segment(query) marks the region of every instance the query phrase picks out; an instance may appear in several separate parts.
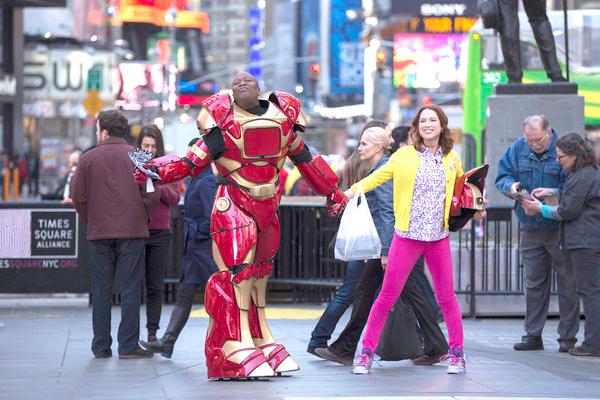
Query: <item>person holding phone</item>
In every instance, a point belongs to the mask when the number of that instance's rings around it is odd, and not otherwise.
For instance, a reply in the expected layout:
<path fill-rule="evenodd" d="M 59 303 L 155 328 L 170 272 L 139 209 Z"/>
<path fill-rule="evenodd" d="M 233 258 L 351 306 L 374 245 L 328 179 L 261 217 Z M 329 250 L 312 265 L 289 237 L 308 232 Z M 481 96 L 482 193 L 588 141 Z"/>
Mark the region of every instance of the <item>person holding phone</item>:
<path fill-rule="evenodd" d="M 498 190 L 508 197 L 516 200 L 515 211 L 520 223 L 520 249 L 524 267 L 526 310 L 524 327 L 525 333 L 520 342 L 514 344 L 514 350 L 544 350 L 542 333 L 547 317 L 550 297 L 552 268 L 556 271 L 557 277 L 560 320 L 558 328 L 559 352 L 567 352 L 574 347 L 579 326 L 579 301 L 576 290 L 573 266 L 567 263 L 565 251 L 559 247 L 558 222 L 538 216 L 527 216 L 522 205 L 523 199 L 527 199 L 535 188 L 542 187 L 562 188 L 567 175 L 558 162 L 555 146 L 558 136 L 544 115 L 533 115 L 526 118 L 523 123 L 524 135 L 511 145 L 499 162 L 498 173 L 495 183 Z"/>
<path fill-rule="evenodd" d="M 568 176 L 563 189 L 547 188 L 538 188 L 533 191 L 531 198 L 523 201 L 525 212 L 529 215 L 540 215 L 544 218 L 560 221 L 560 233 L 561 247 L 565 249 L 574 269 L 577 288 L 582 300 L 586 320 L 584 340 L 582 344 L 569 350 L 569 354 L 576 356 L 593 356 L 600 357 L 600 267 L 600 238 L 597 234 L 597 230 L 600 225 L 600 173 L 599 164 L 591 146 L 578 133 L 570 133 L 559 138 L 556 144 L 557 158 L 562 167 L 568 171 Z M 543 199 L 544 205 L 539 199 Z"/>

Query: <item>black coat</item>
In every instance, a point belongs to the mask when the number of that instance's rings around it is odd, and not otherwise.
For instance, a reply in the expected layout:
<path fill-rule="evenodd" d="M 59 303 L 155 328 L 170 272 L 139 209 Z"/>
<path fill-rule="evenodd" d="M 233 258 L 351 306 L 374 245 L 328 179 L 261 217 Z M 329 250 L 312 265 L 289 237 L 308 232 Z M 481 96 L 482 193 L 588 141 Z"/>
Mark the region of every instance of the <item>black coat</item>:
<path fill-rule="evenodd" d="M 208 167 L 207 169 L 191 180 L 186 190 L 184 204 L 184 236 L 185 244 L 183 256 L 183 271 L 181 279 L 182 283 L 200 284 L 205 283 L 212 274 L 218 271 L 212 255 L 212 240 L 210 236 L 210 217 L 216 191 L 216 177 Z"/>

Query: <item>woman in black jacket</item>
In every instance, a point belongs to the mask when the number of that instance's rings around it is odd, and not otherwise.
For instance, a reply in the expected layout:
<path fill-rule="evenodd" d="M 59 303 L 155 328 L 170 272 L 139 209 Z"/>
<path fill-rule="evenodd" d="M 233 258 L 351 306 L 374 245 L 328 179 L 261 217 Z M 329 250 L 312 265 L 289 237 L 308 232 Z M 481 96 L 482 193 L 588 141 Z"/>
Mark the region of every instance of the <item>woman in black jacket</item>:
<path fill-rule="evenodd" d="M 556 145 L 557 160 L 568 173 L 563 189 L 543 188 L 535 189 L 529 199 L 523 201 L 524 209 L 528 215 L 540 214 L 544 217 L 561 221 L 560 226 L 561 245 L 565 248 L 574 267 L 577 291 L 581 298 L 586 319 L 584 340 L 582 344 L 569 350 L 569 354 L 576 356 L 600 356 L 600 236 L 597 231 L 600 226 L 600 171 L 597 160 L 591 147 L 581 136 L 575 133 L 570 133 L 559 138 Z M 546 200 L 544 204 L 537 199 Z"/>

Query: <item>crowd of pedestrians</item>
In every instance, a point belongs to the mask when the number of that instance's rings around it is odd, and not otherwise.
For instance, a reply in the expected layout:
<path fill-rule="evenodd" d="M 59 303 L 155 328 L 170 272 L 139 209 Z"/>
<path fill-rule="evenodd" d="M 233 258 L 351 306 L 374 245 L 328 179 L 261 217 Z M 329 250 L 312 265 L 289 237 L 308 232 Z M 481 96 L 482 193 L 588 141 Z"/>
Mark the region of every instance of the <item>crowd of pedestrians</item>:
<path fill-rule="evenodd" d="M 312 332 L 308 352 L 325 359 L 346 365 L 354 364 L 353 373 L 368 374 L 376 352 L 384 353 L 385 349 L 378 345 L 379 336 L 399 294 L 403 303 L 411 306 L 417 321 L 424 356 L 413 359 L 415 365 L 430 365 L 450 358 L 449 373 L 464 372 L 466 366 L 463 349 L 463 335 L 460 310 L 454 294 L 452 265 L 448 239 L 446 202 L 453 186 L 450 181 L 463 174 L 460 161 L 452 151 L 452 140 L 447 130 L 447 120 L 442 110 L 435 106 L 424 106 L 416 115 L 409 135 L 415 142 L 388 158 L 381 141 L 373 140 L 372 128 L 363 130 L 359 146 L 349 158 L 342 176 L 353 176 L 352 182 L 343 181 L 349 198 L 360 190 L 367 191 L 393 185 L 395 197 L 387 199 L 366 194 L 382 244 L 382 259 L 348 263 L 344 283 Z M 499 163 L 495 187 L 515 202 L 515 211 L 520 223 L 520 247 L 524 268 L 526 302 L 525 335 L 514 346 L 514 350 L 544 350 L 542 332 L 548 314 L 553 270 L 557 279 L 560 322 L 558 328 L 559 351 L 575 356 L 600 356 L 600 241 L 594 231 L 600 226 L 600 173 L 597 160 L 590 145 L 576 132 L 561 136 L 551 128 L 549 121 L 543 115 L 532 115 L 523 121 L 523 136 L 510 147 Z M 426 300 L 428 290 L 415 284 L 415 277 L 423 268 L 421 253 L 425 256 L 447 326 L 450 342 L 448 346 L 435 318 L 435 309 Z M 390 246 L 381 227 L 382 210 L 393 206 L 395 214 L 394 239 Z M 353 300 L 352 316 L 338 339 L 327 345 L 339 317 Z M 584 341 L 576 346 L 580 315 L 580 298 L 586 319 Z M 393 147 L 403 147 L 399 138 L 407 132 L 400 126 L 392 131 Z M 366 167 L 359 168 L 358 154 L 362 160 L 371 160 L 370 176 L 364 180 Z M 382 279 L 384 284 L 373 305 L 373 299 Z M 356 350 L 362 332 L 362 350 Z M 357 284 L 358 271 L 363 271 Z"/>
<path fill-rule="evenodd" d="M 440 107 L 429 104 L 419 109 L 410 127 L 398 127 L 388 134 L 382 121 L 370 121 L 363 129 L 358 146 L 350 156 L 342 172 L 342 185 L 348 198 L 363 190 L 383 248 L 379 259 L 348 262 L 344 283 L 312 331 L 307 352 L 344 365 L 354 365 L 353 373 L 368 374 L 374 357 L 387 344 L 378 345 L 387 317 L 397 304 L 406 304 L 416 317 L 410 320 L 419 337 L 414 365 L 430 365 L 448 359 L 448 373 L 465 373 L 466 365 L 461 311 L 455 294 L 448 222 L 455 180 L 464 175 L 460 159 L 454 149 L 446 115 Z M 177 301 L 164 334 L 158 338 L 165 268 L 171 249 L 170 208 L 178 204 L 181 190 L 177 185 L 138 186 L 131 177 L 133 166 L 127 154 L 134 149 L 123 140 L 128 126 L 126 118 L 117 111 L 103 111 L 97 119 L 97 145 L 82 154 L 74 154 L 62 190 L 62 198 L 70 198 L 85 224 L 92 251 L 93 354 L 99 358 L 112 357 L 110 328 L 113 281 L 117 274 L 122 306 L 118 338 L 120 359 L 150 357 L 156 352 L 170 359 L 177 339 L 189 316 L 195 293 L 217 269 L 212 253 L 209 221 L 217 180 L 210 168 L 185 183 L 183 270 L 177 292 Z M 559 136 L 545 117 L 534 115 L 523 121 L 523 137 L 517 140 L 501 159 L 495 183 L 498 190 L 515 200 L 515 211 L 521 225 L 520 244 L 525 276 L 526 313 L 523 339 L 514 345 L 515 350 L 543 350 L 542 332 L 548 311 L 552 271 L 556 272 L 559 295 L 560 321 L 558 329 L 559 351 L 578 356 L 600 356 L 600 242 L 594 232 L 600 224 L 600 178 L 597 161 L 589 145 L 576 133 Z M 161 130 L 153 124 L 142 127 L 136 145 L 159 157 L 165 155 Z M 147 340 L 140 341 L 139 320 L 142 280 L 146 289 Z M 329 345 L 336 323 L 352 304 L 352 315 L 339 337 Z M 586 319 L 584 341 L 576 347 L 581 298 Z M 440 309 L 448 331 L 448 342 L 438 324 Z M 429 270 L 435 290 L 431 290 L 424 268 Z M 476 212 L 476 220 L 485 216 L 485 212 Z"/>
<path fill-rule="evenodd" d="M 16 200 L 25 195 L 25 187 L 27 190 L 27 196 L 32 197 L 37 197 L 39 193 L 39 182 L 40 164 L 39 155 L 35 150 L 31 149 L 19 154 L 15 149 L 11 152 L 3 151 L 0 155 L 0 201 L 12 199 Z"/>

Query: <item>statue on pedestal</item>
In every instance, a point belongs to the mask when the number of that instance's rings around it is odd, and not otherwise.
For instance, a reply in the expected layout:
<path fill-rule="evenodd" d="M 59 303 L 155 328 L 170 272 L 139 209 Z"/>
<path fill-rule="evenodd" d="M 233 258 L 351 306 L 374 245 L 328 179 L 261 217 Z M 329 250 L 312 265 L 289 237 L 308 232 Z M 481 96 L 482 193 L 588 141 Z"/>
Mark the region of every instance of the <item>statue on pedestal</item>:
<path fill-rule="evenodd" d="M 505 61 L 506 72 L 510 83 L 521 83 L 523 75 L 521 60 L 521 52 L 519 35 L 518 0 L 483 0 L 479 7 L 484 27 L 496 29 L 500 34 L 502 51 Z M 546 0 L 523 0 L 523 5 L 536 40 L 544 68 L 551 82 L 565 82 L 560 65 L 557 59 L 555 42 L 551 25 L 546 13 Z"/>

